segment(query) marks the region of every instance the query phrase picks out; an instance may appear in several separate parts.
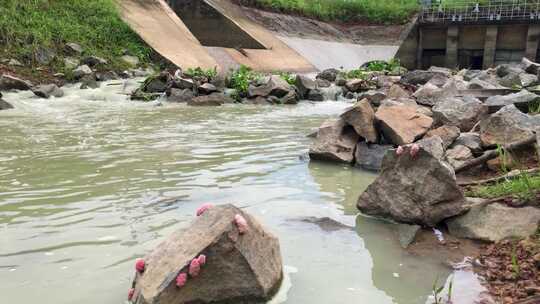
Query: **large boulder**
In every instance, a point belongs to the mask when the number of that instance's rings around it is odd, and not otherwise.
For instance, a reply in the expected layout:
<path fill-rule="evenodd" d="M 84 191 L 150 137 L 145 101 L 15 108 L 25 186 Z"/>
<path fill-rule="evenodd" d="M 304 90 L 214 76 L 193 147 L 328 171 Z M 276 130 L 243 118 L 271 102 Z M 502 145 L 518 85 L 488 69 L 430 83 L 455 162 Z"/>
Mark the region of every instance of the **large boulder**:
<path fill-rule="evenodd" d="M 376 119 L 385 138 L 395 145 L 402 145 L 411 143 L 420 138 L 430 129 L 433 124 L 433 118 L 417 112 L 417 107 L 409 105 L 396 105 L 394 106 L 380 106 L 375 115 Z"/>
<path fill-rule="evenodd" d="M 178 103 L 187 102 L 194 98 L 196 96 L 195 95 L 191 89 L 183 89 L 171 88 L 171 89 L 167 91 L 167 101 L 172 102 Z"/>
<path fill-rule="evenodd" d="M 0 91 L 13 90 L 30 90 L 33 84 L 29 82 L 16 77 L 5 74 L 1 76 L 0 77 Z"/>
<path fill-rule="evenodd" d="M 392 145 L 386 145 L 368 144 L 364 142 L 360 142 L 356 147 L 355 154 L 355 166 L 359 167 L 366 170 L 374 171 L 378 171 L 381 169 L 382 163 L 385 153 L 389 150 L 393 149 Z"/>
<path fill-rule="evenodd" d="M 248 97 L 253 98 L 259 96 L 263 97 L 274 96 L 280 98 L 285 96 L 295 89 L 284 80 L 280 77 L 276 75 L 271 75 L 265 79 L 262 84 L 257 86 L 251 83 L 248 89 Z"/>
<path fill-rule="evenodd" d="M 58 98 L 64 96 L 64 91 L 55 84 L 50 84 L 48 85 L 41 85 L 33 88 L 32 91 L 36 96 L 47 99 L 52 96 Z"/>
<path fill-rule="evenodd" d="M 450 219 L 446 221 L 449 231 L 453 235 L 457 237 L 475 239 L 485 241 L 497 242 L 507 238 L 515 237 L 524 238 L 536 233 L 540 219 L 540 209 L 533 207 L 513 208 L 497 203 L 494 204 L 480 205 L 473 206 L 469 212 L 461 216 Z"/>
<path fill-rule="evenodd" d="M 444 148 L 448 148 L 459 136 L 460 135 L 460 131 L 458 127 L 445 125 L 438 128 L 428 131 L 424 137 L 424 138 L 428 138 L 436 136 L 438 136 L 442 139 Z"/>
<path fill-rule="evenodd" d="M 382 165 L 382 170 L 379 176 L 358 199 L 357 206 L 360 211 L 369 215 L 385 217 L 399 222 L 429 226 L 433 227 L 445 219 L 462 213 L 465 209 L 465 199 L 456 181 L 453 169 L 440 158 L 443 150 L 441 138 L 433 137 L 423 144 L 419 144 L 417 152 L 414 146 L 405 147 L 400 155 L 394 150 L 389 150 L 385 155 Z"/>
<path fill-rule="evenodd" d="M 345 122 L 353 127 L 357 134 L 364 138 L 367 142 L 372 143 L 378 143 L 379 137 L 377 130 L 375 128 L 375 113 L 368 100 L 365 99 L 358 102 L 352 107 L 346 110 L 347 111 L 340 115 Z"/>
<path fill-rule="evenodd" d="M 297 87 L 300 98 L 305 99 L 308 97 L 308 93 L 312 90 L 313 90 L 317 89 L 318 85 L 317 85 L 316 81 L 306 76 L 301 75 L 297 75 L 295 81 L 295 86 Z"/>
<path fill-rule="evenodd" d="M 343 119 L 329 119 L 322 124 L 318 131 L 315 139 L 309 150 L 309 154 L 310 158 L 316 160 L 335 161 L 348 163 L 352 163 L 354 159 L 354 153 L 355 147 L 359 140 L 359 137 L 352 127 L 347 125 Z"/>
<path fill-rule="evenodd" d="M 503 107 L 508 105 L 513 104 L 518 108 L 525 112 L 529 110 L 529 105 L 540 102 L 540 96 L 530 92 L 526 90 L 523 90 L 517 93 L 506 95 L 500 95 L 489 97 L 485 102 L 489 109 L 489 113 L 494 113 Z"/>
<path fill-rule="evenodd" d="M 533 62 L 528 59 L 524 57 L 525 58 L 522 58 L 521 66 L 520 66 L 525 72 L 530 74 L 537 75 L 540 70 L 540 64 Z"/>
<path fill-rule="evenodd" d="M 409 98 L 411 94 L 400 86 L 401 85 L 395 84 L 389 88 L 389 89 L 387 93 L 387 98 L 392 99 L 398 99 L 405 98 Z"/>
<path fill-rule="evenodd" d="M 380 91 L 371 90 L 366 92 L 361 93 L 357 96 L 359 101 L 365 99 L 367 99 L 371 104 L 375 106 L 379 106 L 383 100 L 387 98 L 387 96 L 384 92 Z"/>
<path fill-rule="evenodd" d="M 488 118 L 483 120 L 480 125 L 480 137 L 483 145 L 485 146 L 504 145 L 524 140 L 530 137 L 534 134 L 534 130 L 540 125 L 540 117 L 530 116 L 520 111 L 513 105 L 509 105 L 504 107 L 497 112 L 493 114 Z"/>
<path fill-rule="evenodd" d="M 366 80 L 360 79 L 351 79 L 346 82 L 345 86 L 348 91 L 356 93 L 370 89 L 370 85 L 369 84 Z"/>
<path fill-rule="evenodd" d="M 231 205 L 224 205 L 198 211 L 199 216 L 188 228 L 177 230 L 141 261 L 137 263 L 137 273 L 130 292 L 131 302 L 138 304 L 149 304 L 153 303 L 170 304 L 205 303 L 263 303 L 270 299 L 278 289 L 283 277 L 281 256 L 278 239 L 260 225 L 254 217 Z"/>
<path fill-rule="evenodd" d="M 167 91 L 169 84 L 172 85 L 172 76 L 167 72 L 162 72 L 159 74 L 150 76 L 146 79 L 141 87 L 142 91 L 148 93 L 162 93 Z"/>
<path fill-rule="evenodd" d="M 454 126 L 458 127 L 461 131 L 466 132 L 470 131 L 475 125 L 479 121 L 487 114 L 487 108 L 483 105 L 481 101 L 473 97 L 465 96 L 466 97 L 454 98 L 448 98 L 436 104 L 432 109 L 436 121 L 441 124 Z"/>
<path fill-rule="evenodd" d="M 220 106 L 226 103 L 233 103 L 235 102 L 231 98 L 226 96 L 222 93 L 213 93 L 209 95 L 204 95 L 195 97 L 188 101 L 187 104 L 191 106 Z"/>
<path fill-rule="evenodd" d="M 91 68 L 87 65 L 80 65 L 72 71 L 73 77 L 78 80 L 86 76 L 94 74 Z"/>

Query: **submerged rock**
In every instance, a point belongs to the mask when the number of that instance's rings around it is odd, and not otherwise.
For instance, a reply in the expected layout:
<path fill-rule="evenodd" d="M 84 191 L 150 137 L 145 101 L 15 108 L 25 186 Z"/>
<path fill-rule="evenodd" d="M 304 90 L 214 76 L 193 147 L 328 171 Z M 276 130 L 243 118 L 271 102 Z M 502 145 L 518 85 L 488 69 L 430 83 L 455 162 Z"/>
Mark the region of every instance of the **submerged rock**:
<path fill-rule="evenodd" d="M 281 256 L 278 239 L 265 229 L 250 215 L 231 205 L 225 205 L 203 210 L 190 227 L 176 231 L 170 237 L 155 248 L 144 260 L 143 271 L 137 274 L 133 284 L 132 302 L 139 304 L 161 303 L 167 304 L 208 303 L 263 303 L 270 299 L 279 288 L 283 276 Z"/>
<path fill-rule="evenodd" d="M 364 142 L 360 142 L 356 147 L 355 156 L 355 165 L 366 170 L 377 171 L 381 170 L 382 163 L 384 156 L 388 150 L 391 150 L 394 146 L 386 145 L 368 144 Z"/>
<path fill-rule="evenodd" d="M 353 127 L 357 134 L 364 138 L 367 142 L 372 143 L 377 143 L 379 138 L 378 133 L 375 127 L 375 113 L 368 100 L 365 99 L 358 102 L 352 107 L 346 110 L 347 111 L 340 115 L 345 122 Z"/>
<path fill-rule="evenodd" d="M 385 155 L 382 165 L 382 170 L 379 176 L 366 190 L 359 198 L 357 204 L 358 209 L 365 214 L 390 218 L 396 221 L 404 223 L 423 225 L 432 227 L 449 217 L 460 214 L 465 211 L 465 198 L 456 182 L 453 169 L 446 163 L 440 159 L 443 151 L 442 140 L 433 136 L 426 145 L 419 145 L 417 150 L 413 147 L 405 147 L 399 156 L 396 150 L 389 150 Z"/>
<path fill-rule="evenodd" d="M 397 224 L 396 227 L 397 232 L 399 241 L 402 248 L 406 249 L 415 241 L 417 233 L 421 230 L 421 226 L 417 225 L 399 224 Z"/>
<path fill-rule="evenodd" d="M 47 99 L 52 96 L 58 98 L 64 96 L 64 91 L 55 84 L 51 84 L 47 85 L 41 85 L 36 87 L 32 89 L 32 91 L 36 96 Z"/>
<path fill-rule="evenodd" d="M 532 207 L 516 208 L 509 207 L 496 203 L 497 204 L 479 205 L 475 206 L 467 213 L 461 216 L 447 220 L 447 225 L 450 233 L 457 237 L 496 242 L 506 238 L 515 237 L 523 238 L 533 234 L 537 231 L 540 220 L 540 209 Z"/>
<path fill-rule="evenodd" d="M 226 96 L 222 93 L 213 93 L 209 95 L 204 95 L 195 97 L 190 100 L 189 100 L 187 104 L 191 106 L 220 106 L 226 103 L 232 103 L 235 101 L 230 98 Z"/>
<path fill-rule="evenodd" d="M 32 86 L 32 83 L 10 75 L 5 74 L 1 76 L 0 77 L 0 91 L 9 90 L 30 90 Z"/>
<path fill-rule="evenodd" d="M 1 97 L 2 97 L 0 93 L 0 109 L 0 110 L 4 110 L 11 109 L 14 107 L 11 104 L 6 101 L 4 101 Z"/>
<path fill-rule="evenodd" d="M 402 145 L 411 143 L 423 136 L 431 127 L 433 123 L 433 118 L 417 112 L 417 106 L 401 105 L 397 105 L 395 106 L 381 106 L 377 111 L 375 115 L 377 121 L 379 122 L 380 128 L 385 138 L 395 145 Z"/>
<path fill-rule="evenodd" d="M 351 163 L 354 159 L 354 150 L 359 138 L 353 128 L 347 125 L 343 119 L 333 120 L 334 119 L 329 119 L 322 124 L 313 143 L 310 148 L 309 153 L 311 159 L 318 160 L 336 161 L 340 162 Z"/>

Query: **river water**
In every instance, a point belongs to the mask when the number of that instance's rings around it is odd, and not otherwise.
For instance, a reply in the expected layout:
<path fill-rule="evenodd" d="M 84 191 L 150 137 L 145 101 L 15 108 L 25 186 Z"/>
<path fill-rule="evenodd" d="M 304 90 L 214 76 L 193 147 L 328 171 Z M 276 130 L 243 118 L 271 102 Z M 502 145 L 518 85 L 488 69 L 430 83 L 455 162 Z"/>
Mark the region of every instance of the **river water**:
<path fill-rule="evenodd" d="M 308 162 L 305 157 L 311 140 L 305 136 L 328 117 L 338 116 L 349 104 L 341 102 L 302 103 L 296 106 L 263 106 L 229 105 L 217 108 L 196 108 L 183 105 L 130 102 L 124 94 L 136 84 L 132 81 L 123 85 L 107 85 L 95 90 L 65 89 L 66 97 L 42 101 L 27 92 L 3 94 L 17 109 L 0 111 L 0 303 L 109 304 L 124 303 L 133 273 L 135 258 L 143 256 L 176 229 L 187 226 L 201 203 L 232 203 L 245 208 L 279 237 L 284 261 L 292 285 L 284 302 L 292 304 L 379 303 L 424 304 L 437 276 L 447 275 L 448 271 L 437 261 L 412 255 L 401 249 L 391 224 L 358 215 L 355 206 L 357 197 L 376 176 L 370 173 L 342 165 Z M 313 218 L 329 217 L 345 225 L 334 229 L 314 224 Z"/>

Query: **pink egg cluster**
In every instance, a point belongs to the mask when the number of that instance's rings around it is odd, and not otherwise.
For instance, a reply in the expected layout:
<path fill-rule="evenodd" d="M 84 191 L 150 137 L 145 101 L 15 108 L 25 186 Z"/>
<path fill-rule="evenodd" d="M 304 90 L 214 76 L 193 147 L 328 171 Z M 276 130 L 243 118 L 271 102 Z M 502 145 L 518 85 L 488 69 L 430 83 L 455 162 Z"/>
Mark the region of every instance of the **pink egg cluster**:
<path fill-rule="evenodd" d="M 187 282 L 188 278 L 186 273 L 181 273 L 177 276 L 176 281 L 176 286 L 180 288 L 184 286 Z"/>
<path fill-rule="evenodd" d="M 136 261 L 135 268 L 138 273 L 143 273 L 145 269 L 145 261 L 143 259 L 139 259 Z"/>
<path fill-rule="evenodd" d="M 200 216 L 205 212 L 213 207 L 213 205 L 208 203 L 202 205 L 197 209 L 196 214 L 198 216 Z"/>
<path fill-rule="evenodd" d="M 128 297 L 128 301 L 131 301 L 134 295 L 135 291 L 134 287 L 133 289 L 132 287 L 130 290 L 129 288 Z"/>
<path fill-rule="evenodd" d="M 242 215 L 238 214 L 236 214 L 234 218 L 235 225 L 236 225 L 238 229 L 240 234 L 243 234 L 247 232 L 249 228 L 246 220 Z"/>

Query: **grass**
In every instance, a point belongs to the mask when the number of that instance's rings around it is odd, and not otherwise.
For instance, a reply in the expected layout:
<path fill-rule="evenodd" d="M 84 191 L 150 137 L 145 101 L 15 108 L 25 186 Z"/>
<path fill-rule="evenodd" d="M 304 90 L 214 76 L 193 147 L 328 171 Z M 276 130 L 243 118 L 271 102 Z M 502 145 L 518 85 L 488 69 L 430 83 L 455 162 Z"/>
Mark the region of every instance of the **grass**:
<path fill-rule="evenodd" d="M 238 0 L 241 4 L 274 10 L 275 11 L 298 14 L 326 21 L 338 21 L 348 23 L 360 22 L 381 23 L 403 23 L 408 22 L 412 14 L 418 11 L 419 5 L 417 0 Z"/>
<path fill-rule="evenodd" d="M 123 68 L 121 63 L 115 59 L 126 52 L 137 57 L 143 62 L 148 62 L 151 51 L 128 26 L 120 18 L 119 12 L 114 0 L 0 0 L 0 56 L 6 58 L 14 58 L 33 66 L 37 65 L 35 58 L 36 51 L 40 48 L 47 48 L 60 55 L 66 43 L 71 42 L 80 44 L 84 49 L 83 55 L 94 55 L 107 59 L 112 67 Z M 57 67 L 63 63 L 57 61 L 50 64 Z"/>
<path fill-rule="evenodd" d="M 496 198 L 510 196 L 514 196 L 524 200 L 529 201 L 536 197 L 536 193 L 540 191 L 540 176 L 536 175 L 532 175 L 524 172 L 516 178 L 505 180 L 505 181 L 490 185 L 480 186 L 473 189 L 467 194 L 470 196 L 486 198 Z"/>

